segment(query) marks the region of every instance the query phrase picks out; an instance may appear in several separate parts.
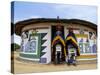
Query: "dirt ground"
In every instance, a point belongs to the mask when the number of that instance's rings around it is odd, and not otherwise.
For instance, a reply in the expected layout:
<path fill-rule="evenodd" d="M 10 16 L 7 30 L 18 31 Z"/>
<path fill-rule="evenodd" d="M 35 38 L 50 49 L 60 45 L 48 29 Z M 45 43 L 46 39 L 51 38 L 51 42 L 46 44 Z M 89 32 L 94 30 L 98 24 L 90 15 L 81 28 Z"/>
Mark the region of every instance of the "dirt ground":
<path fill-rule="evenodd" d="M 80 70 L 96 69 L 97 68 L 97 64 L 95 63 L 88 64 L 90 63 L 86 64 L 79 64 L 76 66 L 72 66 L 74 65 L 69 66 L 66 64 L 55 65 L 53 64 L 39 64 L 35 62 L 29 62 L 21 60 L 19 60 L 18 55 L 18 53 L 17 52 L 13 53 L 15 54 L 14 59 L 14 64 L 12 61 L 12 63 L 14 66 L 14 72 L 15 74 L 19 74 L 20 72 L 20 74 L 25 73 L 33 73 L 46 72 L 62 71 L 67 71 Z"/>

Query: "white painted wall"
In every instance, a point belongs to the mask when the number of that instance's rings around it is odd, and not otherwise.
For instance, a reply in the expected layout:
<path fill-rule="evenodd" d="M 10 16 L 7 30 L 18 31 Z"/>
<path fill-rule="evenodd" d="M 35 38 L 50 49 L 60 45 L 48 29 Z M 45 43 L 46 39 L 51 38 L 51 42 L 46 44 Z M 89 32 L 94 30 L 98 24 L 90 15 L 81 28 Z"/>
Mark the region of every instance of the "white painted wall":
<path fill-rule="evenodd" d="M 47 35 L 43 38 L 44 40 L 47 39 L 47 41 L 41 46 L 48 46 L 42 51 L 45 52 L 47 53 L 45 54 L 40 58 L 47 58 L 47 60 L 46 64 L 50 63 L 51 61 L 51 27 L 48 28 L 50 29 L 37 29 L 38 32 L 36 33 L 47 33 Z"/>

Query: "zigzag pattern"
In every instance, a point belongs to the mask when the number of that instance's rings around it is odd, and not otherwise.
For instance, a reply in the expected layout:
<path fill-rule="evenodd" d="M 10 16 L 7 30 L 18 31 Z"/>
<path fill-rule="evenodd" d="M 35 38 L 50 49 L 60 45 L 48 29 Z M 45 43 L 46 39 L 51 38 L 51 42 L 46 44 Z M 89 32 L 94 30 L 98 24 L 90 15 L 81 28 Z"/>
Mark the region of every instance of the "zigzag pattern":
<path fill-rule="evenodd" d="M 46 45 L 42 45 L 48 40 L 43 38 L 48 34 L 46 33 L 41 33 L 41 52 L 40 57 L 41 57 L 47 52 L 45 51 L 44 51 L 47 46 Z"/>

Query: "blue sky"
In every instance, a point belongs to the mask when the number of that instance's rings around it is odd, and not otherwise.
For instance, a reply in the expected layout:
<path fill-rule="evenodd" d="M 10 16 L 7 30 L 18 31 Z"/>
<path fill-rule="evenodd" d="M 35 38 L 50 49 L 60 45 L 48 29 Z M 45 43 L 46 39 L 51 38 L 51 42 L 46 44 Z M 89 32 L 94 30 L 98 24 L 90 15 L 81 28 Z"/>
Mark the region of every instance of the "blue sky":
<path fill-rule="evenodd" d="M 14 5 L 14 23 L 15 23 L 21 20 L 32 18 L 56 18 L 58 16 L 61 18 L 71 19 L 73 18 L 85 20 L 92 22 L 96 24 L 97 24 L 97 7 L 95 6 L 90 6 L 80 5 L 76 5 L 60 4 L 46 3 L 42 3 L 26 2 L 15 2 Z"/>
<path fill-rule="evenodd" d="M 93 23 L 97 24 L 97 7 L 95 6 L 90 6 L 80 5 L 76 5 L 60 4 L 46 3 L 42 3 L 26 2 L 25 2 L 18 1 L 14 2 L 14 23 L 15 23 L 22 20 L 33 18 L 57 18 L 58 15 L 60 18 L 69 19 L 79 19 L 89 21 Z M 19 44 L 20 44 L 21 38 L 15 35 L 14 36 L 15 40 L 13 41 L 15 42 Z"/>

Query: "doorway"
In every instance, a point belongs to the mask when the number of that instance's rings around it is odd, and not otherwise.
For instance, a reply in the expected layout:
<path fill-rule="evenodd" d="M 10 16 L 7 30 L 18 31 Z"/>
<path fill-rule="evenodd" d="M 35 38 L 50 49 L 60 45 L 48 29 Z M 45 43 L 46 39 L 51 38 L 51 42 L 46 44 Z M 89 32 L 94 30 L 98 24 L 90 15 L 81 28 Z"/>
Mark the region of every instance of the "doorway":
<path fill-rule="evenodd" d="M 57 30 L 56 27 L 58 26 L 51 26 L 51 42 L 52 48 L 50 49 L 52 49 L 51 53 L 51 57 L 52 63 L 58 63 L 58 64 L 63 62 L 64 61 L 65 61 L 64 49 L 64 45 L 62 43 L 59 39 L 54 42 L 56 43 L 52 44 L 53 40 L 58 36 L 56 35 L 57 33 L 56 34 Z M 61 34 L 62 35 L 60 35 L 63 40 L 64 40 L 64 28 L 65 27 L 61 26 L 61 31 L 60 29 Z"/>

